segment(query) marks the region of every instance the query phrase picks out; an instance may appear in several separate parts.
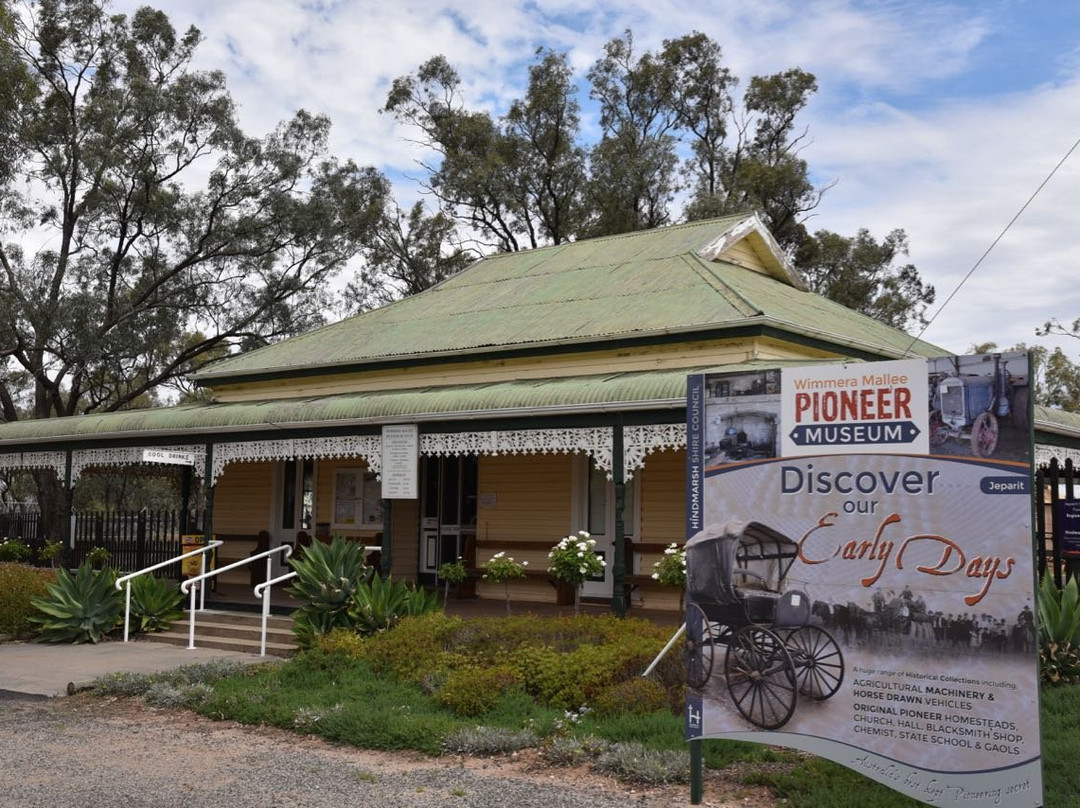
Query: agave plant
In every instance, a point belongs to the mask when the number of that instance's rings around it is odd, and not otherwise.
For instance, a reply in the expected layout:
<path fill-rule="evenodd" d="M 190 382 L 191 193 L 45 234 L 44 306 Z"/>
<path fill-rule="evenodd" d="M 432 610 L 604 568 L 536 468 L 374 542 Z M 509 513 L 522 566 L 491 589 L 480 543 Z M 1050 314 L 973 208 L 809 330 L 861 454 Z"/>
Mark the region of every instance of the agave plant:
<path fill-rule="evenodd" d="M 350 618 L 358 633 L 367 636 L 388 630 L 405 617 L 423 614 L 440 608 L 437 592 L 431 592 L 402 583 L 374 576 L 369 582 L 357 587 L 352 600 Z"/>
<path fill-rule="evenodd" d="M 326 633 L 335 628 L 348 628 L 353 626 L 349 611 L 356 588 L 374 576 L 374 570 L 363 562 L 363 548 L 359 543 L 336 537 L 328 544 L 316 541 L 306 548 L 302 557 L 288 559 L 297 576 L 287 590 L 295 598 L 303 602 L 302 606 L 293 613 L 294 631 L 301 645 L 306 645 L 314 635 Z"/>
<path fill-rule="evenodd" d="M 123 603 L 121 594 L 114 586 L 116 575 L 112 569 L 94 570 L 90 563 L 83 562 L 73 576 L 65 569 L 58 569 L 55 581 L 47 585 L 48 595 L 31 599 L 31 604 L 42 613 L 29 616 L 28 620 L 42 627 L 38 640 L 44 642 L 97 643 L 122 621 Z"/>
<path fill-rule="evenodd" d="M 1038 630 L 1041 647 L 1051 643 L 1068 643 L 1074 646 L 1080 646 L 1080 591 L 1075 578 L 1070 577 L 1061 589 L 1056 586 L 1052 574 L 1046 573 L 1037 591 Z"/>
<path fill-rule="evenodd" d="M 141 632 L 154 632 L 166 630 L 172 623 L 183 616 L 181 605 L 183 598 L 178 586 L 168 580 L 149 575 L 143 575 L 131 580 L 131 611 L 136 620 L 135 630 Z"/>

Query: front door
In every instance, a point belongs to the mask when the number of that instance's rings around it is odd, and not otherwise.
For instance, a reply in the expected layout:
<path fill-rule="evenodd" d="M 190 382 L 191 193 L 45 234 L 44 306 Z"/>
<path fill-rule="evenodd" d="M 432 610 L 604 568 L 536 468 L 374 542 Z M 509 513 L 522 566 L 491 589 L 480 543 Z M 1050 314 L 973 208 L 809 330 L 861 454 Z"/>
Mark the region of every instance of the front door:
<path fill-rule="evenodd" d="M 312 536 L 314 532 L 315 493 L 314 461 L 310 459 L 302 460 L 293 459 L 279 463 L 275 474 L 275 504 L 270 531 L 272 547 L 287 544 L 296 545 L 298 534 L 302 531 Z M 275 574 L 281 574 L 289 569 L 281 554 L 274 559 Z"/>
<path fill-rule="evenodd" d="M 422 457 L 421 543 L 419 576 L 421 582 L 430 585 L 437 585 L 437 571 L 442 564 L 452 562 L 463 555 L 466 539 L 475 536 L 477 511 L 477 465 L 475 456 L 449 457 Z"/>
<path fill-rule="evenodd" d="M 581 590 L 582 597 L 611 598 L 613 594 L 613 575 L 615 524 L 615 487 L 605 471 L 599 469 L 591 458 L 577 458 L 575 467 L 576 489 L 579 497 L 574 523 L 584 526 L 575 530 L 586 529 L 596 542 L 595 551 L 605 562 L 605 574 L 585 581 Z M 634 480 L 624 486 L 624 507 L 623 511 L 624 535 L 628 541 L 632 541 L 636 533 L 636 485 Z"/>

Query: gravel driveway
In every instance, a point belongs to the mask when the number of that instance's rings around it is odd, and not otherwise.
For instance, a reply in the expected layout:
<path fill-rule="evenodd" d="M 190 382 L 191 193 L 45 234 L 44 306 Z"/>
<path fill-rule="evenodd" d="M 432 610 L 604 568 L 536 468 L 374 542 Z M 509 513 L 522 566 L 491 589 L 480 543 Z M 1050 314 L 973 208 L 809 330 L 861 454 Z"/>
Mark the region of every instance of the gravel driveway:
<path fill-rule="evenodd" d="M 638 790 L 584 771 L 540 768 L 532 755 L 497 761 L 467 758 L 432 758 L 357 750 L 271 728 L 243 726 L 232 722 L 214 722 L 186 712 L 158 711 L 134 700 L 79 696 L 51 699 L 13 696 L 0 701 L 0 799 L 5 808 L 95 808 L 102 806 L 138 808 L 196 808 L 200 806 L 338 808 L 352 804 L 373 808 L 426 808 L 430 807 L 493 808 L 669 808 L 690 805 L 688 786 Z M 765 794 L 713 777 L 706 785 L 706 806 L 764 808 L 774 804 Z"/>

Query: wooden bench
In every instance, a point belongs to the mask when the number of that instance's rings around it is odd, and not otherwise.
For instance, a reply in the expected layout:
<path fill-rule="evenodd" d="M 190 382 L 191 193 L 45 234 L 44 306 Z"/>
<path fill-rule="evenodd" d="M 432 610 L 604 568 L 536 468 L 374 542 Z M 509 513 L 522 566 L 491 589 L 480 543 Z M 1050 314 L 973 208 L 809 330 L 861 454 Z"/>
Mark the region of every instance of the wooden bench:
<path fill-rule="evenodd" d="M 462 596 L 475 596 L 475 583 L 483 578 L 485 570 L 481 565 L 499 552 L 505 552 L 512 556 L 520 552 L 542 553 L 546 556 L 551 548 L 546 543 L 520 540 L 484 540 L 471 537 L 466 539 L 463 557 L 468 580 L 462 585 Z M 568 605 L 573 603 L 573 591 L 569 586 L 552 579 L 545 563 L 542 567 L 526 566 L 524 570 L 524 580 L 545 580 L 557 590 L 556 602 L 560 605 Z M 483 559 L 478 561 L 478 555 Z"/>

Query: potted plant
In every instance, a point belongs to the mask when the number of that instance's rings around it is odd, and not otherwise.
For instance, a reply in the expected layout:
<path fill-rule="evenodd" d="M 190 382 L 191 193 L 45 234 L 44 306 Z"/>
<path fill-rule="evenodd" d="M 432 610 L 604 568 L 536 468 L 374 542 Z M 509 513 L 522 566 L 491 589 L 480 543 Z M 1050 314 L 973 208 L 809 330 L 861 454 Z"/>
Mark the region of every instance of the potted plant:
<path fill-rule="evenodd" d="M 507 615 L 510 614 L 509 580 L 525 578 L 525 568 L 529 562 L 517 562 L 511 557 L 502 552 L 498 552 L 487 562 L 481 565 L 484 570 L 483 577 L 496 583 L 503 583 Z"/>
<path fill-rule="evenodd" d="M 575 616 L 580 613 L 580 602 L 581 586 L 586 579 L 603 575 L 606 563 L 595 551 L 596 541 L 584 530 L 561 539 L 549 553 L 549 572 L 556 580 L 567 584 L 573 588 Z"/>

